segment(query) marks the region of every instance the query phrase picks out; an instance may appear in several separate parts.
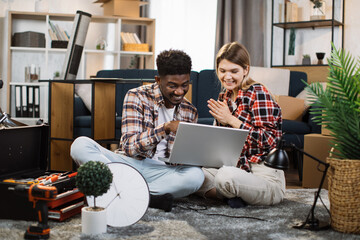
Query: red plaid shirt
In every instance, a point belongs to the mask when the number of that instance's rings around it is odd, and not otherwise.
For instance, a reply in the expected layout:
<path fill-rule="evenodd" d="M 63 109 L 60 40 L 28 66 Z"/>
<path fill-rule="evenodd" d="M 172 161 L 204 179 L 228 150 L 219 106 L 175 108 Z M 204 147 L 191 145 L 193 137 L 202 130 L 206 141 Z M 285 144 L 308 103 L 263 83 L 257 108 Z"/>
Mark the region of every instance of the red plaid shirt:
<path fill-rule="evenodd" d="M 226 100 L 230 110 L 235 117 L 242 121 L 240 128 L 249 130 L 249 133 L 238 162 L 237 166 L 247 171 L 251 171 L 249 162 L 258 163 L 264 160 L 266 156 L 276 145 L 282 134 L 282 119 L 281 110 L 278 104 L 274 101 L 266 87 L 260 84 L 254 84 L 245 91 L 241 90 L 240 89 L 233 105 L 230 98 L 231 96 L 231 92 L 227 91 L 220 93 L 219 98 L 220 101 Z"/>
<path fill-rule="evenodd" d="M 146 85 L 133 89 L 129 90 L 124 99 L 124 103 L 122 117 L 122 134 L 120 142 L 120 149 L 126 153 L 126 155 L 140 159 L 153 157 L 155 153 L 157 144 L 164 138 L 167 140 L 167 150 L 166 155 L 168 156 L 173 146 L 175 135 L 172 131 L 169 135 L 166 134 L 164 128 L 164 124 L 158 124 L 159 109 L 164 105 L 164 100 L 158 85 L 155 83 L 150 85 Z M 198 116 L 197 109 L 185 98 L 176 108 L 174 112 L 173 120 L 176 120 L 188 122 L 197 122 Z"/>

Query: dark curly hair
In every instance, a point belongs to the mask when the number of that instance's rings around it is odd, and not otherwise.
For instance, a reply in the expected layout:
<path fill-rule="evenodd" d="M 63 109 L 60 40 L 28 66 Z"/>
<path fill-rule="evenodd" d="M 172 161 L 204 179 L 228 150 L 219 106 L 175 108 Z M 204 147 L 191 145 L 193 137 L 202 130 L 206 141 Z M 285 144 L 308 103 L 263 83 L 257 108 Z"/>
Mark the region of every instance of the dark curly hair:
<path fill-rule="evenodd" d="M 171 50 L 166 50 L 161 52 L 157 57 L 156 62 L 159 75 L 159 76 L 174 75 L 190 74 L 192 65 L 191 58 L 184 52 L 180 50 L 176 50 L 170 49 Z"/>

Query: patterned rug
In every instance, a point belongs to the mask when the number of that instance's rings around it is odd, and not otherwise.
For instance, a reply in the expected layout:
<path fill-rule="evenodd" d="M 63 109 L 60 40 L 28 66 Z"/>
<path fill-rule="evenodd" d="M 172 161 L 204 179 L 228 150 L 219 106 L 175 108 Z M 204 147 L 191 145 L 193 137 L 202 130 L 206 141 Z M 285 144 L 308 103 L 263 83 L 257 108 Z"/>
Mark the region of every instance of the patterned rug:
<path fill-rule="evenodd" d="M 196 196 L 192 196 L 176 200 L 174 209 L 168 213 L 155 209 L 148 209 L 144 217 L 138 222 L 132 226 L 120 228 L 108 227 L 107 233 L 99 235 L 85 235 L 81 233 L 81 219 L 79 215 L 63 222 L 50 221 L 50 239 L 147 239 L 187 239 L 293 239 L 360 239 L 360 235 L 348 234 L 337 232 L 331 229 L 319 231 L 312 231 L 292 228 L 296 224 L 304 221 L 312 206 L 316 189 L 289 189 L 286 194 L 286 199 L 280 204 L 273 206 L 249 206 L 239 209 L 233 209 L 220 202 L 202 199 Z M 26 221 L 0 220 L 0 239 L 22 239 L 26 228 L 31 224 L 37 224 L 34 222 Z M 316 218 L 329 223 L 329 214 L 319 199 L 315 212 Z M 329 203 L 326 190 L 323 190 L 321 196 L 325 205 L 329 208 Z"/>

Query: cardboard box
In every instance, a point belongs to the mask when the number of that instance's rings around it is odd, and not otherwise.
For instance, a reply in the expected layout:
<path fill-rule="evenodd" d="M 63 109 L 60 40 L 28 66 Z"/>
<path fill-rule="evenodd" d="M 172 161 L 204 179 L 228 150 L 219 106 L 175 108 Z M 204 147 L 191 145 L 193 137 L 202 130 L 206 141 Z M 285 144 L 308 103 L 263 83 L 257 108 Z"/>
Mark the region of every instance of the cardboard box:
<path fill-rule="evenodd" d="M 330 136 L 331 132 L 331 131 L 325 128 L 323 124 L 321 127 L 321 134 L 324 135 Z"/>
<path fill-rule="evenodd" d="M 304 136 L 304 152 L 305 152 L 315 157 L 324 162 L 326 162 L 326 159 L 329 155 L 331 149 L 330 142 L 333 138 L 331 136 L 327 136 L 320 134 L 308 134 Z M 320 164 L 315 160 L 305 155 L 304 154 L 303 163 L 303 172 L 302 187 L 307 188 L 318 188 L 321 181 L 322 175 L 323 177 L 323 173 L 317 169 L 324 170 L 324 165 Z M 327 176 L 323 185 L 323 189 L 328 189 Z"/>
<path fill-rule="evenodd" d="M 326 128 L 325 129 L 325 125 L 321 125 L 321 134 L 325 135 L 330 136 L 331 132 L 331 131 Z M 324 114 L 323 115 L 324 117 Z"/>
<path fill-rule="evenodd" d="M 140 7 L 144 5 L 148 4 L 148 2 L 145 2 L 133 0 L 97 0 L 97 1 L 93 3 L 103 3 L 102 7 L 103 7 L 104 11 L 104 15 L 112 16 L 112 15 L 128 17 L 140 17 Z"/>
<path fill-rule="evenodd" d="M 289 96 L 277 95 L 276 94 L 275 99 L 281 108 L 282 112 L 282 118 L 285 119 L 292 120 L 301 121 L 305 108 L 304 100 L 302 99 L 296 98 Z"/>
<path fill-rule="evenodd" d="M 125 44 L 124 42 L 123 47 L 123 51 L 128 51 L 145 52 L 149 52 L 149 44 L 143 43 L 143 44 L 127 43 Z"/>

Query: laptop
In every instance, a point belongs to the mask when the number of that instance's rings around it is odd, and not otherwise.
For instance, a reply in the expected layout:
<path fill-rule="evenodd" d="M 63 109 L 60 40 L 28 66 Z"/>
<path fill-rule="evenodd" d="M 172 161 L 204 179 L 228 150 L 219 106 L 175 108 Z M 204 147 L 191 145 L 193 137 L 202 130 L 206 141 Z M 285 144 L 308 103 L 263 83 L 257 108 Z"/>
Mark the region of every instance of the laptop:
<path fill-rule="evenodd" d="M 160 158 L 158 159 L 170 163 L 217 168 L 224 166 L 236 166 L 246 139 L 248 135 L 248 130 L 238 129 L 226 127 L 208 125 L 184 122 L 180 122 L 178 128 L 172 151 L 169 158 Z"/>

